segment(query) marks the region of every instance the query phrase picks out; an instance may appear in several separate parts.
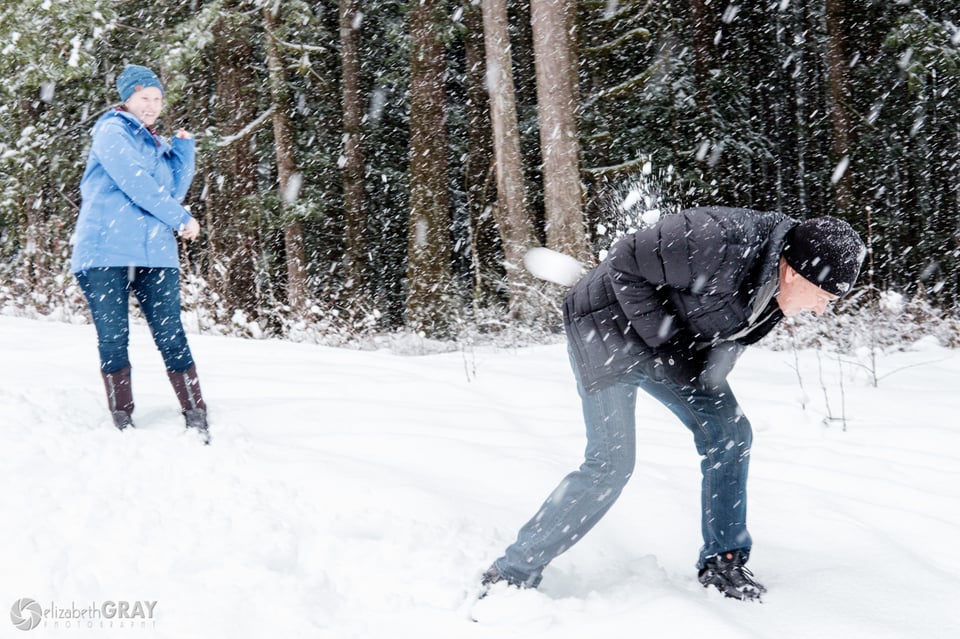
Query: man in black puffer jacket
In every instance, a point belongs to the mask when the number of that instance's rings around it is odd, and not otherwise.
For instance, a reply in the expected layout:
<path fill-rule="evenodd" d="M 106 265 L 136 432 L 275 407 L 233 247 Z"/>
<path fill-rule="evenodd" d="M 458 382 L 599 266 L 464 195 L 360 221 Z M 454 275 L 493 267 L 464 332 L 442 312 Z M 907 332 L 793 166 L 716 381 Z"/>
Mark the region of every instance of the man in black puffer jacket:
<path fill-rule="evenodd" d="M 702 547 L 697 565 L 701 582 L 737 599 L 758 599 L 764 590 L 745 567 L 753 543 L 746 527 L 746 484 L 752 431 L 726 380 L 743 348 L 765 336 L 783 317 L 807 311 L 823 314 L 829 303 L 847 294 L 856 280 L 866 251 L 858 235 L 846 222 L 826 216 L 801 222 L 778 213 L 716 207 L 686 210 L 618 240 L 605 260 L 576 283 L 564 300 L 563 310 L 570 356 L 582 401 L 588 441 L 583 465 L 564 479 L 505 552 L 483 576 L 484 591 L 501 580 L 515 586 L 536 587 L 547 564 L 582 538 L 613 505 L 634 469 L 636 388 L 640 388 L 669 408 L 693 434 L 702 462 Z"/>

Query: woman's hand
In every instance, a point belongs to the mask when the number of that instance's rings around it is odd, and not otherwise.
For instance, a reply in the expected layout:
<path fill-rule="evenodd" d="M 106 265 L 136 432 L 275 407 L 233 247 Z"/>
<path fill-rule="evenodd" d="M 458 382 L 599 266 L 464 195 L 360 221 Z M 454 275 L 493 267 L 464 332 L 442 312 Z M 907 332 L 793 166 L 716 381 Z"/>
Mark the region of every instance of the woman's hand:
<path fill-rule="evenodd" d="M 196 219 L 192 218 L 190 220 L 184 228 L 180 230 L 180 235 L 183 239 L 190 240 L 194 240 L 200 234 L 200 226 Z"/>
<path fill-rule="evenodd" d="M 177 130 L 176 136 L 177 138 L 186 139 L 192 139 L 193 135 L 185 129 L 181 128 Z"/>

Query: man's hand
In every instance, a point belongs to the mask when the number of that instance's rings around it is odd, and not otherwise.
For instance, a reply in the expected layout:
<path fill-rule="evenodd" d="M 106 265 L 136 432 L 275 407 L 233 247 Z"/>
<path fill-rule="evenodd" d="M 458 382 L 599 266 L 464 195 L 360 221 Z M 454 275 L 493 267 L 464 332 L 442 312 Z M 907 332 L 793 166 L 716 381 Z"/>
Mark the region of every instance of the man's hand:
<path fill-rule="evenodd" d="M 714 345 L 707 354 L 703 371 L 698 378 L 698 387 L 707 390 L 715 389 L 724 383 L 727 377 L 733 369 L 739 357 L 746 347 L 740 343 L 727 341 Z"/>
<path fill-rule="evenodd" d="M 654 361 L 658 363 L 658 367 L 664 378 L 678 385 L 688 387 L 698 387 L 700 377 L 703 372 L 705 363 L 704 352 L 690 350 L 669 352 L 661 352 Z"/>
<path fill-rule="evenodd" d="M 184 228 L 180 230 L 180 236 L 184 239 L 193 241 L 200 234 L 200 226 L 196 219 L 192 218 L 190 220 Z"/>
<path fill-rule="evenodd" d="M 681 331 L 655 349 L 655 356 L 651 363 L 649 374 L 658 381 L 668 380 L 680 386 L 693 387 L 697 386 L 697 381 L 704 369 L 706 358 L 705 351 L 698 348 L 696 343 L 686 331 Z"/>
<path fill-rule="evenodd" d="M 744 347 L 736 342 L 722 342 L 713 346 L 698 348 L 689 340 L 672 340 L 658 348 L 650 376 L 661 381 L 668 380 L 678 385 L 709 392 L 715 390 L 725 383 L 726 378 L 733 368 Z"/>

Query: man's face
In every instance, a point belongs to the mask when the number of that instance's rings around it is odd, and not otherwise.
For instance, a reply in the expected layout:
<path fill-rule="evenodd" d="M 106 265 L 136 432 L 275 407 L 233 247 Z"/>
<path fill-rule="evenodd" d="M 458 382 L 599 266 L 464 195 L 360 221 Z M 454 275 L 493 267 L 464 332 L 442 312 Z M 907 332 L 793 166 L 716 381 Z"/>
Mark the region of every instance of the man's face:
<path fill-rule="evenodd" d="M 780 280 L 779 291 L 776 298 L 779 306 L 784 315 L 788 317 L 796 315 L 804 311 L 812 311 L 818 315 L 822 315 L 830 303 L 838 299 L 838 296 L 823 290 L 800 275 L 781 258 L 780 265 Z"/>
<path fill-rule="evenodd" d="M 159 88 L 155 87 L 145 87 L 133 93 L 125 103 L 125 108 L 147 126 L 153 126 L 159 117 L 163 107 L 163 94 Z"/>

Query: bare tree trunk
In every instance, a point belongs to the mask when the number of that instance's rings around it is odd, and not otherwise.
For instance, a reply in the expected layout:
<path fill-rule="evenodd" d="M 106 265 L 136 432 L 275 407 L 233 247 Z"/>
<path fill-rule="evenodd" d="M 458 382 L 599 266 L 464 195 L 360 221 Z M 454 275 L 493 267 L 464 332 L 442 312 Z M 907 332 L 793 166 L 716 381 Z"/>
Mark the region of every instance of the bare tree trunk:
<path fill-rule="evenodd" d="M 503 280 L 502 254 L 497 229 L 492 213 L 495 190 L 491 182 L 494 170 L 489 101 L 485 82 L 486 70 L 484 55 L 483 20 L 480 6 L 468 2 L 464 7 L 463 23 L 465 28 L 464 39 L 467 136 L 467 156 L 464 163 L 464 187 L 471 228 L 471 250 L 474 274 L 474 300 L 476 304 L 486 299 L 495 297 L 499 291 L 496 283 Z"/>
<path fill-rule="evenodd" d="M 25 283 L 28 291 L 41 290 L 44 277 L 39 263 L 44 254 L 39 245 L 42 241 L 44 227 L 40 212 L 43 187 L 43 168 L 37 167 L 34 171 L 25 172 L 20 180 L 23 184 L 19 190 L 21 197 L 18 207 L 24 217 L 18 226 L 22 248 L 19 274 Z M 21 129 L 31 126 L 38 116 L 35 106 L 35 101 L 21 98 L 17 106 Z"/>
<path fill-rule="evenodd" d="M 340 30 L 342 65 L 343 154 L 342 172 L 345 237 L 343 268 L 345 284 L 348 289 L 365 290 L 364 266 L 366 262 L 366 217 L 364 187 L 364 161 L 361 144 L 363 107 L 360 92 L 359 30 L 362 20 L 359 0 L 340 0 Z"/>
<path fill-rule="evenodd" d="M 487 82 L 494 141 L 498 202 L 494 215 L 499 228 L 504 253 L 507 284 L 511 306 L 515 312 L 524 313 L 530 279 L 523 269 L 522 262 L 525 252 L 537 243 L 532 220 L 527 207 L 524 187 L 512 68 L 512 62 L 505 0 L 482 0 L 482 7 L 487 68 Z"/>
<path fill-rule="evenodd" d="M 211 268 L 208 279 L 231 306 L 252 313 L 256 310 L 259 296 L 257 266 L 260 255 L 259 207 L 251 200 L 257 193 L 257 158 L 246 138 L 241 138 L 219 149 L 207 179 L 209 185 L 208 204 L 209 222 L 206 226 L 212 254 Z M 214 117 L 226 137 L 235 134 L 257 118 L 251 91 L 259 84 L 254 72 L 254 56 L 246 18 L 232 5 L 228 5 L 214 27 L 215 104 Z"/>
<path fill-rule="evenodd" d="M 571 0 L 539 0 L 531 3 L 531 21 L 536 71 L 538 112 L 543 168 L 546 242 L 548 247 L 572 256 L 584 262 L 591 261 L 583 218 L 583 197 L 579 167 L 579 146 L 576 110 L 579 102 L 578 79 L 578 66 L 574 48 L 575 6 Z"/>
<path fill-rule="evenodd" d="M 302 314 L 305 309 L 307 297 L 306 282 L 306 259 L 302 225 L 298 217 L 290 210 L 298 195 L 300 176 L 297 168 L 293 130 L 290 118 L 291 102 L 285 76 L 283 62 L 275 37 L 278 21 L 275 11 L 279 9 L 279 3 L 272 7 L 264 7 L 264 16 L 267 33 L 266 44 L 270 82 L 274 137 L 281 205 L 284 218 L 284 236 L 287 272 L 286 294 L 288 303 L 295 314 Z"/>
<path fill-rule="evenodd" d="M 850 92 L 846 43 L 847 34 L 844 28 L 844 20 L 847 9 L 845 0 L 826 0 L 827 57 L 833 138 L 832 143 L 833 159 L 835 163 L 834 182 L 834 198 L 836 212 L 840 215 L 848 214 L 852 211 L 853 201 L 853 176 L 848 166 L 852 145 L 852 119 L 850 113 Z"/>
<path fill-rule="evenodd" d="M 710 96 L 709 85 L 709 72 L 712 65 L 712 55 L 714 31 L 706 0 L 690 0 L 691 19 L 693 35 L 694 73 L 696 103 L 699 110 L 704 114 L 708 113 Z"/>
<path fill-rule="evenodd" d="M 411 49 L 410 54 L 410 206 L 408 226 L 408 258 L 406 296 L 406 322 L 411 328 L 425 332 L 429 336 L 445 336 L 450 323 L 449 290 L 451 282 L 451 217 L 449 207 L 446 119 L 446 94 L 444 86 L 445 48 L 440 33 L 446 14 L 442 0 L 421 0 L 412 7 L 410 18 Z"/>

